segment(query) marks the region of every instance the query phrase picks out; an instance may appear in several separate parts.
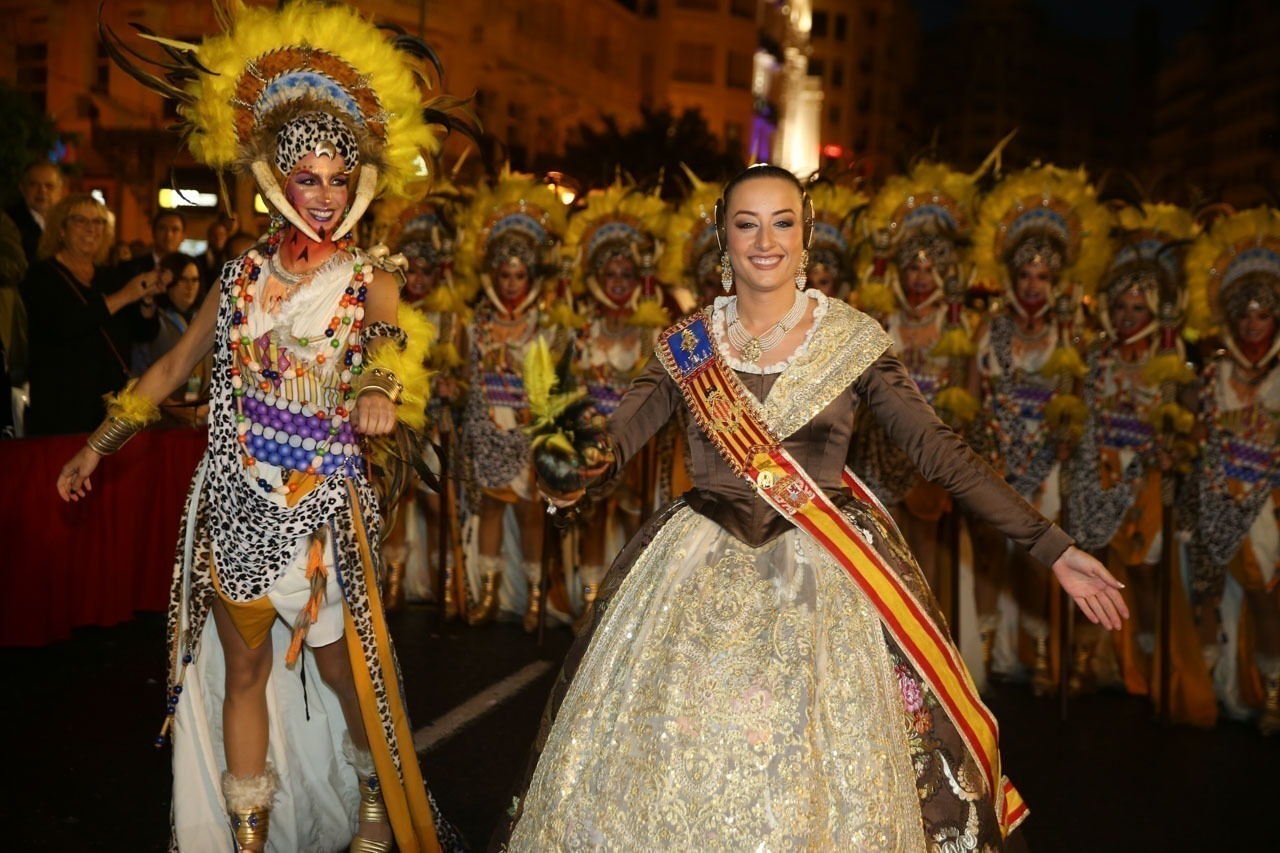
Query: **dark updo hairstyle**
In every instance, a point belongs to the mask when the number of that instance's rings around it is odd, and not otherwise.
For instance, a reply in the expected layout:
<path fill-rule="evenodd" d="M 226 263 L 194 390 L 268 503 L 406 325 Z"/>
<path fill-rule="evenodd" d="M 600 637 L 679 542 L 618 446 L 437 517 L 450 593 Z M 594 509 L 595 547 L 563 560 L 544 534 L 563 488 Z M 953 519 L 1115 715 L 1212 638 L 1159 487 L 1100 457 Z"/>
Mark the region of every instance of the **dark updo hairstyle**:
<path fill-rule="evenodd" d="M 727 250 L 727 226 L 728 202 L 732 192 L 742 184 L 752 180 L 768 178 L 780 179 L 788 182 L 796 188 L 802 198 L 803 244 L 806 249 L 811 245 L 815 215 L 812 200 L 802 182 L 790 170 L 768 163 L 760 163 L 749 167 L 732 178 L 725 186 L 721 196 L 716 205 L 715 215 L 718 244 L 721 251 Z"/>

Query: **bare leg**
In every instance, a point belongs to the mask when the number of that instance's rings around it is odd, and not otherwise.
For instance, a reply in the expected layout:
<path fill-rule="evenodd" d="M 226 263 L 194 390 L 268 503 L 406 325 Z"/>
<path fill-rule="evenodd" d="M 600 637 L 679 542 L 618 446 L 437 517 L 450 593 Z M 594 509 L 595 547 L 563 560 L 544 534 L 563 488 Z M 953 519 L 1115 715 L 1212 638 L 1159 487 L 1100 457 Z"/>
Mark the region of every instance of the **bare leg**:
<path fill-rule="evenodd" d="M 236 628 L 223 602 L 217 599 L 213 605 L 213 614 L 225 660 L 225 694 L 223 708 L 223 742 L 228 774 L 246 785 L 265 775 L 269 731 L 266 696 L 266 686 L 272 667 L 272 644 L 269 636 L 257 649 L 250 649 Z M 259 851 L 265 848 L 265 840 L 243 844 L 242 850 Z M 236 811 L 235 796 L 228 796 L 230 810 Z M 255 807 L 262 805 L 269 811 L 270 803 L 254 803 Z M 231 792 L 227 782 L 224 776 L 224 791 Z"/>
<path fill-rule="evenodd" d="M 361 713 L 348 651 L 345 640 L 341 639 L 325 646 L 312 648 L 317 667 L 323 680 L 337 695 L 352 743 L 356 750 L 368 753 L 370 744 Z M 391 826 L 386 823 L 371 823 L 361 819 L 358 833 L 360 837 L 375 841 L 390 841 L 392 837 Z"/>
<path fill-rule="evenodd" d="M 272 667 L 272 644 L 269 636 L 257 649 L 250 649 L 237 630 L 221 600 L 213 604 L 213 613 L 226 663 L 223 715 L 224 747 L 228 771 L 238 777 L 256 776 L 264 772 L 268 745 L 268 726 L 266 686 Z"/>

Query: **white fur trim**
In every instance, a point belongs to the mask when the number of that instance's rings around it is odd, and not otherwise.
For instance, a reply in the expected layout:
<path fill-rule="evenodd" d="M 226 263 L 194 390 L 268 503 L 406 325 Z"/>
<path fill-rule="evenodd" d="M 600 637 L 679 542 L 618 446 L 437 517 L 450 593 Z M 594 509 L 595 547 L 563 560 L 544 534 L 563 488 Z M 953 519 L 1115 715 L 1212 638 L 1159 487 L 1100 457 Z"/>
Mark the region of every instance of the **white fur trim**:
<path fill-rule="evenodd" d="M 255 809 L 270 809 L 275 794 L 279 786 L 279 778 L 272 764 L 268 762 L 263 773 L 255 776 L 245 777 L 235 777 L 228 770 L 221 775 L 221 784 L 228 812 Z"/>
<path fill-rule="evenodd" d="M 366 779 L 376 774 L 376 769 L 371 751 L 358 749 L 354 745 L 349 732 L 346 732 L 343 739 L 343 755 L 352 766 L 361 779 Z"/>

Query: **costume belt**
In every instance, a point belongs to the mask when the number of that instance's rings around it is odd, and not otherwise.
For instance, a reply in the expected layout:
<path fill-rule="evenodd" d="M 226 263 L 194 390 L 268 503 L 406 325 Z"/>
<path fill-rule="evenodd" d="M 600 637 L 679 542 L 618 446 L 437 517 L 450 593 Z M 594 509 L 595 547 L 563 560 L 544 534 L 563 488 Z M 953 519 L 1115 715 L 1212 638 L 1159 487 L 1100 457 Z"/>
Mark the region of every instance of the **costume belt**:
<path fill-rule="evenodd" d="M 657 345 L 657 355 L 679 387 L 695 421 L 736 474 L 750 481 L 761 498 L 820 545 L 845 571 L 874 606 L 883 625 L 940 702 L 984 775 L 1003 834 L 1007 834 L 1029 814 L 1021 796 L 1001 773 L 997 723 L 980 698 L 956 647 L 898 576 L 786 450 L 764 420 L 738 377 L 723 363 L 710 336 L 706 313 L 700 312 L 665 330 Z M 889 514 L 853 472 L 846 470 L 843 481 L 855 497 L 873 508 L 893 530 Z"/>

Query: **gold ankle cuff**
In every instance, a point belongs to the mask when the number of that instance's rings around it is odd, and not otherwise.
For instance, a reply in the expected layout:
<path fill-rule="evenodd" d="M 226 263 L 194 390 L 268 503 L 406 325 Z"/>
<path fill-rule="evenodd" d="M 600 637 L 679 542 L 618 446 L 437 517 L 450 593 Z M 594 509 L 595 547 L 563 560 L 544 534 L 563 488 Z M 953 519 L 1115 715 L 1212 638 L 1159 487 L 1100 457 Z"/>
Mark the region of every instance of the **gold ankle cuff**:
<path fill-rule="evenodd" d="M 358 813 L 360 825 L 389 824 L 389 818 L 383 798 L 380 782 L 376 774 L 366 776 L 359 776 L 360 804 Z M 358 835 L 353 839 L 348 853 L 387 853 L 392 850 L 394 842 L 390 840 L 386 841 L 375 841 Z"/>
<path fill-rule="evenodd" d="M 230 816 L 234 837 L 238 846 L 242 849 L 249 845 L 261 842 L 265 844 L 268 836 L 270 810 L 265 808 L 256 808 L 231 811 Z"/>

